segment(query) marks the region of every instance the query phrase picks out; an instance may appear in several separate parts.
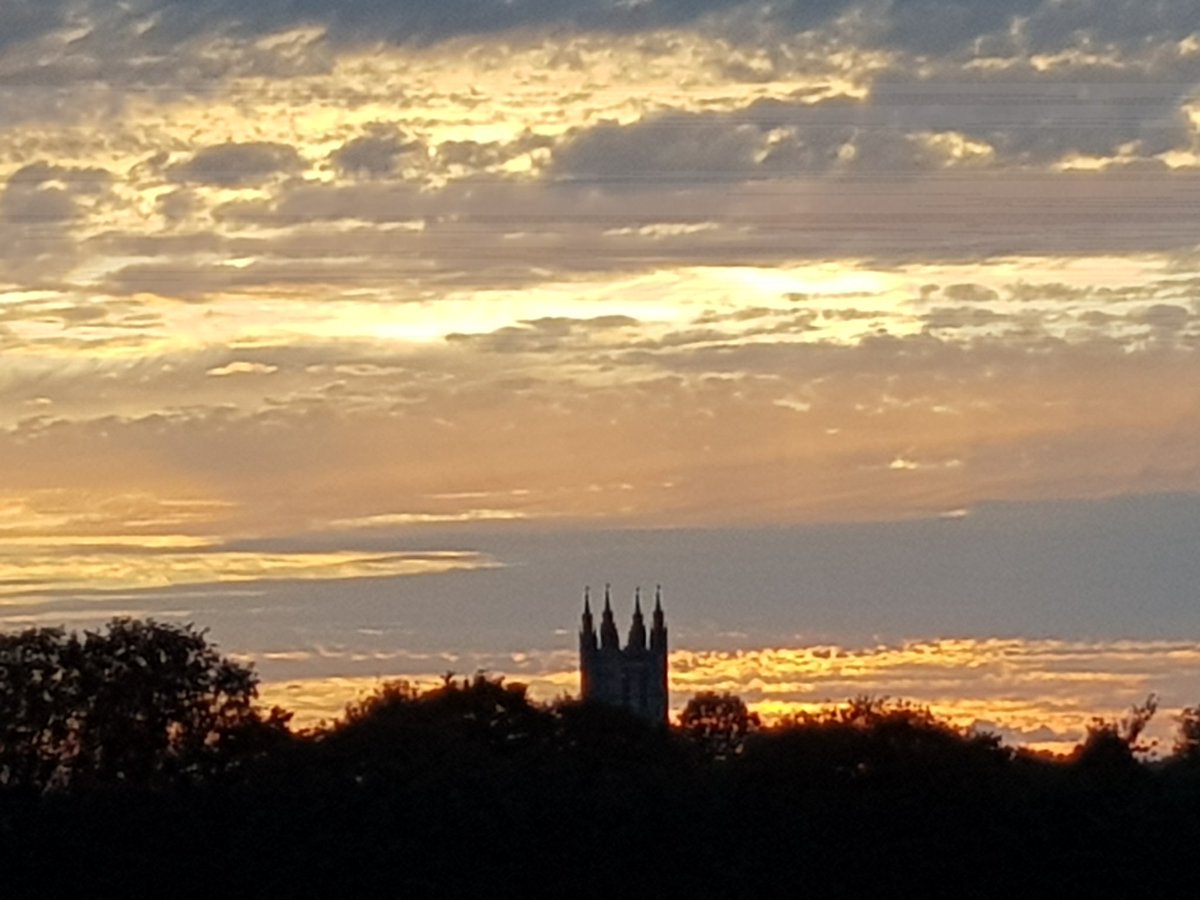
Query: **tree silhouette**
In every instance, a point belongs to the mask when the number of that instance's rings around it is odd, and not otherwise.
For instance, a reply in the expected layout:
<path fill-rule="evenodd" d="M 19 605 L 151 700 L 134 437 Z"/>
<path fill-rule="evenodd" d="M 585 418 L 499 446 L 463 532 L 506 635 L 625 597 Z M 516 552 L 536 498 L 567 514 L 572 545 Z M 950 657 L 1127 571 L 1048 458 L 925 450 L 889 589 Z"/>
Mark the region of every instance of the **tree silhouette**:
<path fill-rule="evenodd" d="M 1186 707 L 1176 717 L 1177 729 L 1173 751 L 1173 755 L 1178 761 L 1193 765 L 1200 763 L 1200 707 Z"/>
<path fill-rule="evenodd" d="M 713 760 L 725 760 L 740 754 L 743 750 L 747 738 L 761 727 L 761 721 L 758 715 L 750 711 L 740 697 L 729 693 L 703 692 L 691 698 L 680 715 L 680 726 L 684 733 Z"/>
<path fill-rule="evenodd" d="M 1126 716 L 1117 721 L 1096 718 L 1089 724 L 1085 738 L 1072 754 L 1072 761 L 1080 770 L 1095 771 L 1109 777 L 1116 777 L 1122 774 L 1139 772 L 1135 756 L 1152 750 L 1153 744 L 1144 744 L 1140 740 L 1148 724 L 1157 710 L 1158 702 L 1156 695 L 1150 694 L 1143 703 L 1134 705 Z"/>
<path fill-rule="evenodd" d="M 253 671 L 221 656 L 193 626 L 116 618 L 101 631 L 78 635 L 58 629 L 32 629 L 13 635 L 0 635 L 0 784 L 44 789 L 117 783 L 148 784 L 204 778 L 224 769 L 273 734 L 285 733 L 287 715 L 277 709 L 263 719 L 254 706 L 258 680 Z"/>

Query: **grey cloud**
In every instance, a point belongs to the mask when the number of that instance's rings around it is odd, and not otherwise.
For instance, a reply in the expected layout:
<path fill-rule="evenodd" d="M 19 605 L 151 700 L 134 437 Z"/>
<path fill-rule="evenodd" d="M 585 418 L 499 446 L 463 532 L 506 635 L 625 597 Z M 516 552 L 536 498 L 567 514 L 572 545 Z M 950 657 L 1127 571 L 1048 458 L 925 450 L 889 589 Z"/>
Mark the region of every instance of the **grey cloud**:
<path fill-rule="evenodd" d="M 976 303 L 994 302 L 998 297 L 997 291 L 982 285 L 965 283 L 959 283 L 946 286 L 942 292 L 946 298 L 957 302 Z"/>
<path fill-rule="evenodd" d="M 49 183 L 59 183 L 69 185 L 74 192 L 92 194 L 98 193 L 104 189 L 111 180 L 111 173 L 103 169 L 92 167 L 68 167 L 42 162 L 24 165 L 11 175 L 8 182 L 9 186 L 40 186 Z"/>
<path fill-rule="evenodd" d="M 198 203 L 195 193 L 187 189 L 178 189 L 162 195 L 156 201 L 157 207 L 166 220 L 172 222 L 178 222 L 186 219 L 197 209 Z"/>
<path fill-rule="evenodd" d="M 738 17 L 765 22 L 780 30 L 806 30 L 826 25 L 851 12 L 859 12 L 880 43 L 906 47 L 921 53 L 947 52 L 986 39 L 995 47 L 1011 43 L 1014 38 L 1043 46 L 1085 35 L 1124 42 L 1146 37 L 1179 38 L 1195 30 L 1195 9 L 1188 3 L 1146 3 L 1133 0 L 1089 0 L 1068 5 L 1044 0 L 791 0 L 768 4 L 755 0 L 654 0 L 633 4 L 616 0 L 407 0 L 402 4 L 371 0 L 264 0 L 251 6 L 238 6 L 235 14 L 220 0 L 149 0 L 125 14 L 132 20 L 153 23 L 145 35 L 150 40 L 176 41 L 199 32 L 253 36 L 308 24 L 324 27 L 332 40 L 354 42 L 430 42 L 463 35 L 486 35 L 525 27 L 625 32 L 694 25 L 710 18 Z M 25 31 L 45 30 L 53 24 L 35 17 Z M 92 0 L 90 11 L 103 9 L 98 0 Z"/>
<path fill-rule="evenodd" d="M 345 245 L 340 256 L 312 260 L 264 258 L 243 266 L 231 266 L 223 262 L 207 263 L 184 257 L 176 261 L 137 263 L 126 266 L 112 273 L 103 283 L 104 290 L 118 295 L 144 293 L 191 301 L 201 301 L 216 293 L 270 286 L 299 286 L 310 288 L 320 285 L 333 285 L 339 288 L 394 284 L 402 277 L 420 274 L 426 268 L 417 262 L 389 258 L 381 253 L 372 263 L 364 263 L 354 255 L 351 245 Z"/>
<path fill-rule="evenodd" d="M 1138 312 L 1135 317 L 1138 322 L 1152 326 L 1156 330 L 1175 332 L 1187 326 L 1191 320 L 1192 316 L 1191 312 L 1184 307 L 1174 304 L 1158 303 Z"/>
<path fill-rule="evenodd" d="M 1035 5 L 1021 27 L 1022 37 L 1031 50 L 1043 52 L 1060 46 L 1064 36 L 1076 36 L 1094 45 L 1131 46 L 1179 41 L 1198 32 L 1197 8 L 1194 2 L 1143 2 L 1139 0 L 1087 0 L 1087 2 L 1067 3 L 1042 2 Z"/>
<path fill-rule="evenodd" d="M 364 134 L 348 141 L 332 153 L 330 159 L 335 167 L 346 174 L 374 177 L 386 176 L 393 173 L 401 156 L 418 148 L 420 144 L 396 128 L 383 125 L 378 125 L 371 128 Z"/>
<path fill-rule="evenodd" d="M 333 40 L 352 42 L 424 43 L 464 35 L 486 35 L 515 29 L 549 27 L 612 31 L 628 31 L 689 24 L 711 14 L 726 12 L 750 5 L 744 0 L 653 0 L 633 5 L 615 0 L 520 0 L 510 3 L 496 0 L 407 0 L 403 4 L 371 0 L 352 0 L 336 4 L 323 0 L 267 0 L 238 10 L 237 16 L 230 16 L 218 0 L 185 3 L 180 0 L 162 0 L 151 5 L 157 20 L 149 36 L 174 40 L 200 29 L 221 30 L 228 34 L 255 35 L 303 25 L 322 25 Z M 839 2 L 796 4 L 809 10 L 808 18 L 816 23 L 844 4 Z"/>
<path fill-rule="evenodd" d="M 197 152 L 188 161 L 169 167 L 168 174 L 175 181 L 230 187 L 257 184 L 277 174 L 293 172 L 301 167 L 302 161 L 296 150 L 288 145 L 269 142 L 257 142 L 235 143 L 231 142 L 205 148 Z"/>
<path fill-rule="evenodd" d="M 167 84 L 184 80 L 198 87 L 237 73 L 279 78 L 329 69 L 330 55 L 342 46 L 425 45 L 464 36 L 481 40 L 508 32 L 631 34 L 669 28 L 695 28 L 716 34 L 736 45 L 766 47 L 786 46 L 800 34 L 817 30 L 859 46 L 886 48 L 927 57 L 961 59 L 974 54 L 1003 58 L 1075 48 L 1111 47 L 1128 53 L 1173 45 L 1196 32 L 1196 11 L 1192 2 L 1150 3 L 1140 0 L 1081 0 L 1068 4 L 1045 0 L 649 0 L 635 3 L 618 0 L 411 0 L 396 3 L 379 0 L 262 0 L 258 3 L 231 5 L 223 0 L 141 0 L 129 3 L 12 0 L 0 49 L 37 44 L 39 51 L 0 68 L 0 83 L 31 85 L 94 83 Z M 265 46 L 255 39 L 300 28 L 315 28 L 320 36 L 297 40 L 297 46 Z"/>
<path fill-rule="evenodd" d="M 3 212 L 4 219 L 10 222 L 29 223 L 52 223 L 68 221 L 76 217 L 79 211 L 69 191 L 56 187 L 38 187 L 30 189 L 21 189 L 10 185 L 0 202 Z"/>
<path fill-rule="evenodd" d="M 75 239 L 75 229 L 86 214 L 109 200 L 111 174 L 99 168 L 61 166 L 39 162 L 25 165 L 10 177 L 0 198 L 0 275 L 23 281 L 27 288 L 51 286 L 75 265 L 79 258 L 79 248 Z"/>
<path fill-rule="evenodd" d="M 471 140 L 445 141 L 436 146 L 436 162 L 444 167 L 460 167 L 473 172 L 481 171 L 497 166 L 514 157 L 553 146 L 555 140 L 545 135 L 541 135 L 531 132 L 525 132 L 516 139 L 508 143 L 496 142 L 480 142 Z"/>
<path fill-rule="evenodd" d="M 3 28 L 0 32 L 0 51 L 25 42 L 36 39 L 65 27 L 74 4 L 66 0 L 6 0 L 3 11 Z"/>
<path fill-rule="evenodd" d="M 964 74 L 949 66 L 916 78 L 896 70 L 879 75 L 866 98 L 835 97 L 818 101 L 764 99 L 732 112 L 665 114 L 624 125 L 604 123 L 577 133 L 554 149 L 552 176 L 612 184 L 721 182 L 815 174 L 907 176 L 943 167 L 1049 164 L 1074 154 L 1108 157 L 1130 147 L 1137 158 L 1159 166 L 1153 155 L 1190 146 L 1193 132 L 1183 104 L 1195 89 L 1192 83 L 1162 82 L 1144 73 L 1074 68 L 1054 75 L 1042 75 L 1031 67 L 1013 65 L 1003 70 Z M 957 157 L 934 143 L 940 135 L 957 142 L 959 134 L 981 145 L 974 156 Z"/>
<path fill-rule="evenodd" d="M 0 206 L 6 221 L 20 223 L 61 223 L 76 218 L 80 211 L 75 198 L 95 196 L 106 190 L 111 180 L 110 174 L 102 169 L 63 167 L 40 162 L 24 166 L 9 177 Z"/>
<path fill-rule="evenodd" d="M 982 327 L 1006 320 L 1007 316 L 987 309 L 975 306 L 963 307 L 935 308 L 921 318 L 928 329 L 952 329 Z"/>
<path fill-rule="evenodd" d="M 555 151 L 552 172 L 560 177 L 612 182 L 715 181 L 741 180 L 754 168 L 756 152 L 764 145 L 764 136 L 758 129 L 703 114 L 677 115 L 656 118 L 625 126 L 609 122 L 587 129 Z"/>
<path fill-rule="evenodd" d="M 660 115 L 623 126 L 607 122 L 579 132 L 555 149 L 550 174 L 563 179 L 602 182 L 615 185 L 647 182 L 681 184 L 708 182 L 733 183 L 745 180 L 819 174 L 865 172 L 906 175 L 936 166 L 936 156 L 898 127 L 884 124 L 870 103 L 841 96 L 816 102 L 759 101 L 735 112 Z"/>
<path fill-rule="evenodd" d="M 881 74 L 872 87 L 865 116 L 873 127 L 898 129 L 904 132 L 956 132 L 988 144 L 1001 160 L 1040 163 L 1052 161 L 1070 153 L 1110 157 L 1121 146 L 1135 142 L 1138 155 L 1149 156 L 1189 145 L 1191 129 L 1182 105 L 1194 90 L 1194 83 L 1164 80 L 1153 72 L 1092 65 L 1067 65 L 1047 74 L 1024 64 L 1013 64 L 1000 70 L 965 72 L 953 66 L 919 78 L 897 70 Z"/>
<path fill-rule="evenodd" d="M 1045 0 L 1005 0 L 993 3 L 986 0 L 970 0 L 966 2 L 948 2 L 944 0 L 893 0 L 887 6 L 881 43 L 903 46 L 916 52 L 938 54 L 967 45 L 984 36 L 993 36 L 993 51 L 997 42 L 1007 43 L 1007 34 L 1013 26 L 1042 6 Z"/>
<path fill-rule="evenodd" d="M 948 173 L 920 173 L 889 181 L 885 191 L 876 179 L 860 177 L 748 181 L 731 191 L 727 183 L 678 185 L 642 184 L 639 189 L 513 178 L 459 179 L 434 190 L 398 180 L 369 184 L 318 184 L 296 181 L 280 185 L 273 199 L 225 205 L 215 215 L 246 228 L 260 224 L 278 231 L 237 245 L 237 255 L 273 257 L 266 266 L 213 270 L 211 283 L 223 285 L 273 275 L 294 283 L 303 276 L 344 278 L 357 285 L 388 279 L 413 286 L 516 284 L 574 273 L 627 272 L 663 265 L 768 265 L 784 261 L 851 256 L 877 262 L 970 260 L 1002 255 L 1122 252 L 1191 252 L 1200 228 L 1200 170 L 1049 173 L 986 171 L 967 179 Z M 986 301 L 984 296 L 968 299 L 952 287 L 941 306 Z M 158 267 L 196 268 L 189 260 L 149 262 Z M 1033 293 L 1053 293 L 1054 288 L 1038 285 Z M 149 276 L 153 270 L 133 271 L 134 278 Z"/>

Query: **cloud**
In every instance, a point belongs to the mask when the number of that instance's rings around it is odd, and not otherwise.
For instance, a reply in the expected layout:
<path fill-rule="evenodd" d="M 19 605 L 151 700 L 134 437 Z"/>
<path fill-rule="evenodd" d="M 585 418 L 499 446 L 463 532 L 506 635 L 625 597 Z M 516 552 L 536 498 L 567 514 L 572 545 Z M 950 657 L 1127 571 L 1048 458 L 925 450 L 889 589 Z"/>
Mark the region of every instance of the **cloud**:
<path fill-rule="evenodd" d="M 1176 304 L 1161 303 L 1152 305 L 1135 314 L 1137 321 L 1151 326 L 1155 331 L 1168 332 L 1177 332 L 1187 326 L 1193 320 L 1193 313 L 1185 307 Z"/>
<path fill-rule="evenodd" d="M 513 520 L 526 518 L 521 512 L 514 510 L 488 509 L 468 509 L 463 511 L 442 513 L 420 512 L 382 513 L 350 519 L 341 519 L 329 521 L 326 526 L 333 529 L 365 529 L 412 525 L 441 525 L 466 522 L 489 522 Z"/>
<path fill-rule="evenodd" d="M 231 268 L 206 262 L 207 271 L 178 277 L 197 293 L 211 280 L 219 290 L 237 284 L 339 279 L 360 285 L 373 280 L 428 285 L 453 283 L 478 287 L 539 282 L 573 273 L 634 272 L 671 266 L 766 266 L 843 257 L 895 263 L 921 260 L 941 263 L 1007 256 L 1187 252 L 1193 248 L 1200 205 L 1183 201 L 1200 190 L 1200 170 L 1045 173 L 1018 169 L 976 171 L 969 179 L 952 170 L 916 173 L 890 180 L 885 192 L 871 176 L 768 178 L 750 170 L 711 168 L 706 173 L 677 166 L 660 180 L 599 162 L 589 170 L 580 158 L 578 173 L 555 168 L 567 181 L 533 181 L 512 177 L 463 178 L 430 190 L 398 182 L 344 185 L 297 184 L 282 186 L 272 199 L 226 204 L 215 211 L 221 222 L 251 235 L 254 229 L 275 229 L 252 249 L 259 255 L 278 254 L 279 259 Z M 179 263 L 138 263 L 114 281 L 114 289 L 126 290 L 161 270 L 170 282 Z M 309 259 L 294 258 L 300 245 L 309 246 Z M 665 156 L 642 164 L 669 165 Z M 338 228 L 318 228 L 314 223 L 338 223 Z"/>
<path fill-rule="evenodd" d="M 346 174 L 379 177 L 393 174 L 401 156 L 418 148 L 420 144 L 395 127 L 378 124 L 369 128 L 365 134 L 349 140 L 331 154 L 330 160 L 337 169 Z"/>
<path fill-rule="evenodd" d="M 21 166 L 8 179 L 0 199 L 0 282 L 6 278 L 36 286 L 53 285 L 79 261 L 81 253 L 74 234 L 87 216 L 111 204 L 112 175 L 103 168 L 67 166 L 36 162 Z"/>
<path fill-rule="evenodd" d="M 551 37 L 556 43 L 586 35 L 604 40 L 698 32 L 721 40 L 727 47 L 724 70 L 752 82 L 769 69 L 783 75 L 800 58 L 820 55 L 809 44 L 886 55 L 915 57 L 922 65 L 939 60 L 961 62 L 977 56 L 999 61 L 1041 55 L 1059 64 L 1068 56 L 1164 55 L 1164 48 L 1183 47 L 1196 28 L 1187 4 L 1142 3 L 1137 0 L 1088 0 L 1067 4 L 1043 0 L 1003 0 L 997 2 L 938 0 L 682 0 L 523 0 L 511 3 L 464 0 L 330 3 L 325 0 L 269 0 L 236 10 L 219 0 L 149 0 L 117 5 L 100 0 L 21 2 L 15 7 L 0 47 L 14 57 L 0 68 L 0 84 L 65 88 L 82 83 L 141 87 L 188 83 L 184 90 L 202 91 L 223 79 L 247 76 L 281 80 L 330 71 L 338 55 L 373 49 L 423 52 L 448 42 L 457 44 L 456 52 L 485 45 Z M 54 102 L 83 116 L 91 103 L 66 90 Z M 12 112 L 23 105 L 19 98 L 9 98 Z"/>
<path fill-rule="evenodd" d="M 1006 320 L 1008 316 L 983 308 L 972 306 L 968 307 L 936 307 L 923 315 L 923 319 L 928 329 L 950 329 L 987 327 Z"/>
<path fill-rule="evenodd" d="M 168 169 L 169 176 L 176 181 L 226 187 L 238 187 L 258 184 L 276 175 L 294 172 L 302 166 L 302 160 L 296 150 L 288 145 L 270 142 L 231 142 L 201 149 L 185 162 L 175 164 Z"/>
<path fill-rule="evenodd" d="M 744 178 L 754 167 L 756 154 L 763 142 L 762 133 L 751 127 L 725 123 L 722 119 L 701 115 L 670 115 L 626 126 L 601 122 L 555 150 L 553 173 L 559 177 L 618 182 L 624 184 L 655 183 L 665 180 L 712 181 L 722 182 Z"/>
<path fill-rule="evenodd" d="M 233 375 L 261 375 L 270 374 L 278 371 L 278 367 L 270 364 L 240 360 L 236 360 L 222 366 L 209 369 L 206 374 L 213 377 L 221 377 Z"/>
<path fill-rule="evenodd" d="M 818 711 L 859 696 L 890 697 L 929 706 L 935 714 L 964 727 L 1000 735 L 1007 743 L 1063 751 L 1082 740 L 1094 716 L 1117 718 L 1154 691 L 1168 704 L 1191 703 L 1187 685 L 1200 671 L 1200 654 L 1194 644 L 1166 641 L 1077 642 L 1053 640 L 944 638 L 891 645 L 855 646 L 823 644 L 769 648 L 747 647 L 732 651 L 682 649 L 671 653 L 670 666 L 673 714 L 677 715 L 690 695 L 703 691 L 735 692 L 770 721 L 783 715 Z M 301 650 L 262 652 L 255 655 L 265 677 L 264 700 L 296 711 L 302 726 L 339 716 L 346 704 L 377 688 L 385 676 L 361 671 L 364 663 L 378 670 L 380 662 L 388 663 L 389 676 L 426 686 L 437 685 L 446 659 L 435 654 L 398 653 L 389 660 L 348 649 L 334 655 L 322 654 L 327 675 L 288 679 L 286 666 Z M 452 668 L 469 672 L 471 666 L 529 684 L 533 698 L 545 702 L 579 690 L 577 668 L 569 653 L 530 649 L 511 655 L 496 653 L 456 659 Z M 1168 715 L 1155 720 L 1149 736 L 1167 743 L 1171 725 Z"/>
<path fill-rule="evenodd" d="M 660 114 L 627 124 L 600 123 L 580 131 L 553 150 L 552 175 L 633 186 L 644 182 L 733 183 L 754 179 L 831 175 L 908 177 L 923 171 L 1053 163 L 1076 156 L 1110 159 L 1121 153 L 1144 159 L 1191 146 L 1193 130 L 1184 106 L 1194 88 L 1187 83 L 1163 82 L 1144 72 L 1076 70 L 1046 74 L 1024 64 L 964 74 L 950 64 L 916 76 L 897 70 L 875 73 L 867 96 L 791 100 L 764 98 L 732 111 Z"/>
<path fill-rule="evenodd" d="M 423 575 L 497 565 L 495 561 L 475 553 L 451 551 L 445 552 L 374 554 L 352 552 L 330 553 L 288 553 L 240 552 L 217 549 L 195 552 L 163 551 L 151 553 L 111 548 L 101 552 L 85 545 L 72 552 L 70 572 L 65 569 L 57 547 L 10 547 L 0 557 L 0 598 L 18 598 L 27 602 L 31 597 L 81 591 L 124 591 L 192 585 L 246 583 L 280 580 L 335 580 Z"/>
<path fill-rule="evenodd" d="M 454 344 L 465 344 L 494 353 L 549 353 L 562 350 L 572 345 L 577 348 L 585 347 L 593 336 L 603 336 L 608 332 L 610 341 L 622 343 L 629 333 L 627 329 L 637 328 L 638 320 L 622 315 L 611 315 L 582 319 L 563 317 L 548 317 L 524 322 L 485 333 L 467 333 L 451 332 L 445 339 Z"/>
<path fill-rule="evenodd" d="M 72 5 L 66 0 L 13 0 L 5 9 L 5 26 L 0 36 L 0 52 L 10 48 L 64 28 L 67 24 Z"/>
<path fill-rule="evenodd" d="M 567 29 L 621 33 L 696 25 L 707 20 L 740 16 L 743 20 L 763 22 L 782 31 L 801 31 L 825 26 L 856 13 L 866 20 L 866 32 L 881 43 L 902 46 L 921 53 L 949 52 L 989 37 L 993 46 L 1024 40 L 1054 46 L 1080 34 L 1108 40 L 1182 37 L 1194 30 L 1194 22 L 1180 6 L 1089 0 L 1066 7 L 1041 0 L 954 3 L 943 0 L 866 0 L 786 0 L 768 5 L 757 0 L 648 0 L 635 4 L 611 0 L 526 0 L 516 3 L 477 3 L 470 0 L 412 0 L 401 5 L 367 2 L 332 5 L 324 0 L 275 0 L 232 14 L 217 0 L 152 0 L 110 16 L 141 25 L 145 39 L 153 44 L 176 41 L 198 32 L 250 38 L 310 26 L 321 27 L 332 41 L 356 43 L 437 41 L 465 35 L 481 36 L 519 29 Z M 49 3 L 47 13 L 28 12 L 18 20 L 17 31 L 24 39 L 62 26 L 64 4 Z M 83 7 L 93 21 L 100 18 L 105 7 L 95 0 Z"/>
<path fill-rule="evenodd" d="M 39 223 L 60 221 L 74 218 L 77 212 L 76 199 L 94 199 L 104 195 L 111 185 L 112 177 L 108 171 L 95 167 L 74 167 L 38 162 L 22 166 L 9 177 L 3 197 L 4 216 L 10 221 Z"/>
<path fill-rule="evenodd" d="M 290 0 L 261 4 L 234 17 L 224 17 L 221 5 L 213 2 L 184 3 L 179 0 L 161 0 L 153 5 L 156 23 L 147 36 L 151 39 L 176 38 L 200 27 L 249 36 L 311 25 L 323 27 L 330 40 L 360 44 L 384 41 L 396 43 L 429 42 L 467 35 L 485 35 L 525 28 L 570 28 L 622 32 L 685 25 L 708 15 L 750 5 L 741 0 L 652 0 L 632 6 L 618 0 L 526 0 L 516 3 L 477 3 L 470 0 L 412 0 L 401 5 L 369 2 L 346 3 L 335 7 L 322 0 Z M 832 10 L 840 3 L 803 3 L 808 10 Z"/>

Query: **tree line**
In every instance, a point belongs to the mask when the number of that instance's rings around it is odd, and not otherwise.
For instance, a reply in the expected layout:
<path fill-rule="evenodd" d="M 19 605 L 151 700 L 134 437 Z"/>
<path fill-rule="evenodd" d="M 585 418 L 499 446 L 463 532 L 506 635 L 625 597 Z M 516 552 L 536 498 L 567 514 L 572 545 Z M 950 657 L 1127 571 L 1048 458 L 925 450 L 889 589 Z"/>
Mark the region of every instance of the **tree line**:
<path fill-rule="evenodd" d="M 671 728 L 655 727 L 618 710 L 565 698 L 547 705 L 530 700 L 523 685 L 481 675 L 454 678 L 425 691 L 399 680 L 350 705 L 339 720 L 302 733 L 290 728 L 287 711 L 260 707 L 254 670 L 224 657 L 193 627 L 117 618 L 97 633 L 38 628 L 0 636 L 0 856 L 6 896 L 138 895 L 147 889 L 178 894 L 432 896 L 563 894 L 588 898 L 651 891 L 710 896 L 997 896 L 1194 890 L 1187 863 L 1200 831 L 1200 709 L 1184 710 L 1171 755 L 1151 760 L 1140 741 L 1156 707 L 1152 698 L 1119 721 L 1095 721 L 1073 754 L 1055 758 L 1005 746 L 994 736 L 965 731 L 912 704 L 869 698 L 765 726 L 735 695 L 696 695 Z"/>

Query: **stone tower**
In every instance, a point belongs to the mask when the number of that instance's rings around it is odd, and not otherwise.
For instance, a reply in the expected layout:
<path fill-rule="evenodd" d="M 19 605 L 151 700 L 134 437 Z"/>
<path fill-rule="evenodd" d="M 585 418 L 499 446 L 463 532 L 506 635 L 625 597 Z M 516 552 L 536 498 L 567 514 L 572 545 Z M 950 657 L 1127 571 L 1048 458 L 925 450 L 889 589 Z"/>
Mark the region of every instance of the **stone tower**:
<path fill-rule="evenodd" d="M 600 629 L 597 635 L 590 606 L 590 591 L 585 589 L 584 608 L 580 633 L 580 663 L 582 699 L 624 708 L 651 722 L 667 724 L 669 704 L 667 661 L 667 630 L 661 604 L 661 586 L 657 588 L 651 628 L 648 636 L 640 603 L 640 588 L 635 592 L 634 613 L 625 648 L 621 648 L 610 602 L 609 588 L 606 584 Z"/>

